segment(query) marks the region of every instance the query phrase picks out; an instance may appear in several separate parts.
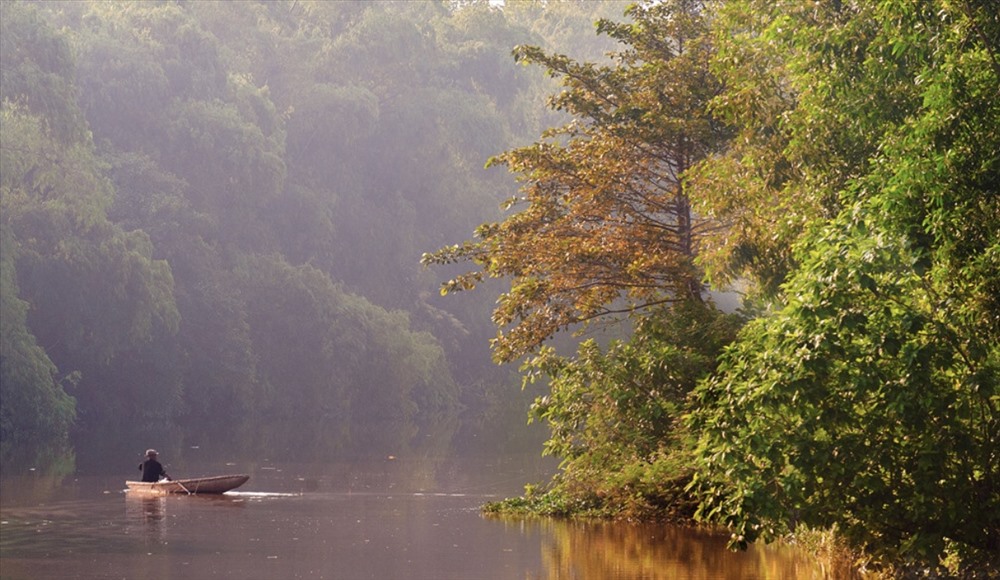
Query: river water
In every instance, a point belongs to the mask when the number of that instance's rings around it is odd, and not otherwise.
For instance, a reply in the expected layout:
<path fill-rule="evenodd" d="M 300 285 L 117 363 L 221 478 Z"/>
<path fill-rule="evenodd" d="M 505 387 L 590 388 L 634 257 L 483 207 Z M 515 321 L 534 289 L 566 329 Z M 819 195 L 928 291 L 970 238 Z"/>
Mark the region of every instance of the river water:
<path fill-rule="evenodd" d="M 810 557 L 792 548 L 756 547 L 745 553 L 727 552 L 725 536 L 678 526 L 575 522 L 543 519 L 507 520 L 482 516 L 479 507 L 485 502 L 519 494 L 525 483 L 546 481 L 555 468 L 554 461 L 539 457 L 538 448 L 520 452 L 503 451 L 503 446 L 408 445 L 392 451 L 328 451 L 323 460 L 308 462 L 214 449 L 208 444 L 167 445 L 172 455 L 160 454 L 174 478 L 247 472 L 252 478 L 238 490 L 219 496 L 134 497 L 123 490 L 145 448 L 124 442 L 133 454 L 112 467 L 85 457 L 74 457 L 69 470 L 5 465 L 0 476 L 0 578 L 7 580 L 62 578 L 92 579 L 205 580 L 220 578 L 246 580 L 325 579 L 781 579 L 829 577 Z"/>

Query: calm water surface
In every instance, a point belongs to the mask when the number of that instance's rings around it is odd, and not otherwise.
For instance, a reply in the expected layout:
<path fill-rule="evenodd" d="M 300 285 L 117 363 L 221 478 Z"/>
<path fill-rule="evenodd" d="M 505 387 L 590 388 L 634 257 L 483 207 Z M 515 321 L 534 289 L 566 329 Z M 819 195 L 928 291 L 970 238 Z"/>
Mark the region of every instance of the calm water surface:
<path fill-rule="evenodd" d="M 822 571 L 806 555 L 787 548 L 758 548 L 742 554 L 725 551 L 725 538 L 698 530 L 658 525 L 590 524 L 548 520 L 514 521 L 483 517 L 478 510 L 484 502 L 520 493 L 525 482 L 546 481 L 554 466 L 538 457 L 537 451 L 503 457 L 374 456 L 310 463 L 207 459 L 193 446 L 174 464 L 162 456 L 175 478 L 248 472 L 252 479 L 235 493 L 218 496 L 133 497 L 123 491 L 125 479 L 133 474 L 124 468 L 105 473 L 76 472 L 60 476 L 5 468 L 0 480 L 0 576 L 5 580 L 59 578 L 104 579 L 194 580 L 224 578 L 245 580 L 312 579 L 749 579 L 824 578 Z"/>

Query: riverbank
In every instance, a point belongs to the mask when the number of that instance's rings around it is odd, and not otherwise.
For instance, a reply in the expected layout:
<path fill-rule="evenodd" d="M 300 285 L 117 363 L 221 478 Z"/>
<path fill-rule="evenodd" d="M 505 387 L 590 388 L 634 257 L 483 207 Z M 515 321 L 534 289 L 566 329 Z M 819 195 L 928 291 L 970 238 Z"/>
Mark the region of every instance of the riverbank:
<path fill-rule="evenodd" d="M 695 501 L 683 493 L 683 488 L 669 487 L 669 492 L 652 494 L 639 490 L 631 497 L 616 493 L 614 498 L 597 493 L 574 495 L 556 487 L 543 491 L 538 485 L 525 485 L 525 495 L 486 503 L 481 509 L 484 514 L 492 518 L 529 520 L 543 518 L 558 520 L 596 521 L 640 524 L 659 523 L 666 525 L 683 527 L 724 537 L 730 533 L 723 528 L 704 524 L 694 519 Z M 789 547 L 800 551 L 814 561 L 826 578 L 880 580 L 892 578 L 898 575 L 890 570 L 877 571 L 869 568 L 869 559 L 862 554 L 852 550 L 831 530 L 817 530 L 800 527 L 796 532 L 771 543 L 771 547 Z"/>

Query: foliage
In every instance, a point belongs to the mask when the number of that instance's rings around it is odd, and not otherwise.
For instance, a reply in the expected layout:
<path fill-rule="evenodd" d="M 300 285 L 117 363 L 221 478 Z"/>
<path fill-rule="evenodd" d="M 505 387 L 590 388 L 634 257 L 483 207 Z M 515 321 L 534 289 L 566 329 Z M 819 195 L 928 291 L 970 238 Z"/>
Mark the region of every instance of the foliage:
<path fill-rule="evenodd" d="M 9 105 L 18 104 L 40 118 L 44 118 L 55 139 L 63 141 L 78 141 L 86 137 L 85 121 L 76 103 L 78 94 L 73 77 L 74 64 L 69 43 L 46 23 L 40 12 L 17 2 L 5 2 L 0 7 L 0 50 L 4 65 L 0 71 L 0 92 L 4 101 Z"/>
<path fill-rule="evenodd" d="M 742 48 L 764 45 L 781 60 L 772 71 L 794 89 L 794 105 L 778 125 L 790 139 L 775 167 L 795 158 L 822 160 L 802 165 L 781 191 L 814 191 L 814 200 L 832 197 L 835 218 L 806 218 L 780 298 L 783 305 L 747 326 L 723 360 L 721 372 L 698 390 L 690 427 L 701 435 L 698 454 L 703 465 L 694 488 L 703 494 L 702 517 L 732 526 L 736 544 L 771 538 L 797 526 L 834 527 L 851 543 L 901 573 L 921 569 L 936 573 L 995 574 L 1000 541 L 1000 474 L 997 454 L 1000 413 L 1000 311 L 997 300 L 1000 217 L 996 185 L 1000 180 L 1000 109 L 995 98 L 1000 85 L 997 16 L 970 2 L 913 1 L 874 2 L 816 10 L 796 1 L 765 7 L 756 2 L 731 2 L 731 25 L 741 30 L 751 21 L 756 32 L 733 41 Z M 734 181 L 737 190 L 754 180 L 723 163 L 708 172 Z"/>
<path fill-rule="evenodd" d="M 173 281 L 167 263 L 153 258 L 149 237 L 142 232 L 125 231 L 108 219 L 107 212 L 114 193 L 87 133 L 78 123 L 83 118 L 74 99 L 72 62 L 65 39 L 57 35 L 30 5 L 4 4 L 4 26 L 16 23 L 23 27 L 5 35 L 4 71 L 11 75 L 3 84 L 2 124 L 2 164 L 0 187 L 8 297 L 4 301 L 4 330 L 15 346 L 5 359 L 5 372 L 11 383 L 5 383 L 4 415 L 7 426 L 38 416 L 49 416 L 48 425 L 54 438 L 64 436 L 73 412 L 73 403 L 52 380 L 77 382 L 76 398 L 82 410 L 97 399 L 114 400 L 115 389 L 90 380 L 89 371 L 109 366 L 133 346 L 148 343 L 159 331 L 168 334 L 176 329 L 177 313 L 172 292 Z M 32 436 L 44 436 L 47 429 L 35 429 Z"/>
<path fill-rule="evenodd" d="M 545 132 L 535 144 L 506 152 L 493 160 L 520 176 L 522 193 L 503 206 L 513 212 L 503 221 L 479 226 L 476 240 L 425 255 L 425 263 L 471 262 L 477 269 L 457 276 L 444 285 L 443 293 L 472 289 L 491 278 L 509 278 L 511 286 L 500 298 L 492 320 L 501 329 L 493 343 L 495 359 L 506 362 L 533 352 L 522 368 L 527 383 L 547 378 L 549 393 L 535 400 L 531 418 L 545 422 L 552 431 L 544 451 L 563 458 L 560 472 L 545 492 L 487 507 L 487 511 L 638 517 L 690 517 L 694 507 L 684 489 L 690 478 L 690 439 L 677 423 L 692 388 L 714 368 L 717 354 L 733 338 L 742 318 L 717 311 L 704 295 L 701 274 L 694 262 L 702 237 L 718 225 L 693 213 L 683 174 L 699 160 L 717 152 L 729 131 L 707 113 L 707 104 L 721 88 L 709 71 L 709 18 L 702 2 L 676 1 L 633 6 L 627 14 L 633 23 L 598 22 L 597 30 L 620 45 L 610 64 L 582 62 L 534 47 L 519 47 L 514 54 L 519 61 L 545 66 L 564 88 L 550 100 L 551 109 L 572 115 L 570 123 Z M 564 328 L 596 320 L 611 320 L 629 312 L 632 338 L 602 347 L 593 339 L 583 342 L 572 357 L 558 356 L 556 348 L 541 344 Z"/>
<path fill-rule="evenodd" d="M 740 316 L 723 314 L 709 305 L 692 301 L 643 319 L 628 342 L 614 341 L 603 350 L 593 339 L 583 342 L 573 358 L 560 357 L 548 346 L 525 363 L 526 381 L 548 377 L 549 393 L 538 398 L 531 409 L 532 419 L 544 421 L 552 431 L 544 452 L 563 458 L 561 470 L 544 495 L 519 507 L 533 509 L 553 504 L 583 508 L 585 513 L 600 513 L 617 517 L 689 518 L 694 511 L 690 497 L 683 491 L 691 476 L 690 437 L 678 422 L 687 396 L 699 379 L 709 373 L 722 346 L 730 342 L 741 322 Z"/>
<path fill-rule="evenodd" d="M 505 165 L 522 180 L 521 194 L 505 203 L 505 209 L 522 208 L 501 222 L 484 224 L 476 230 L 477 239 L 423 256 L 424 263 L 470 262 L 477 268 L 444 284 L 443 293 L 472 289 L 486 278 L 510 278 L 512 287 L 500 297 L 492 320 L 501 329 L 494 342 L 495 359 L 509 362 L 533 350 L 553 334 L 572 325 L 668 303 L 702 298 L 700 275 L 692 262 L 697 241 L 709 224 L 694 216 L 680 175 L 697 160 L 712 152 L 721 139 L 720 128 L 705 114 L 705 105 L 718 88 L 706 71 L 709 48 L 700 2 L 680 1 L 632 8 L 633 26 L 602 21 L 597 28 L 624 45 L 613 66 L 579 63 L 563 55 L 549 55 L 537 47 L 519 47 L 514 55 L 521 61 L 543 65 L 563 82 L 565 89 L 551 100 L 550 107 L 570 113 L 575 119 L 558 129 L 546 131 L 537 143 L 499 155 L 492 163 Z"/>
<path fill-rule="evenodd" d="M 607 54 L 615 50 L 616 44 L 612 38 L 594 34 L 594 23 L 603 20 L 621 20 L 626 11 L 637 2 L 618 0 L 589 0 L 585 2 L 574 0 L 505 0 L 502 13 L 508 20 L 528 29 L 534 37 L 545 40 L 546 44 L 564 51 L 571 51 L 575 58 L 581 62 L 598 62 L 607 58 Z"/>
<path fill-rule="evenodd" d="M 326 274 L 308 266 L 292 267 L 279 257 L 246 257 L 237 268 L 242 295 L 246 297 L 251 346 L 257 355 L 257 369 L 262 391 L 257 406 L 260 413 L 276 419 L 316 415 L 336 418 L 381 416 L 397 419 L 410 417 L 416 410 L 416 400 L 426 404 L 428 409 L 442 410 L 455 403 L 454 385 L 448 374 L 443 352 L 430 335 L 406 332 L 408 322 L 402 314 L 386 312 L 359 297 L 349 295 L 335 285 Z"/>
<path fill-rule="evenodd" d="M 60 386 L 57 369 L 31 333 L 26 324 L 28 303 L 18 297 L 19 293 L 15 278 L 15 241 L 5 222 L 0 222 L 0 243 L 4 247 L 0 257 L 0 310 L 3 314 L 3 324 L 0 330 L 0 399 L 4 400 L 0 412 L 0 434 L 5 446 L 50 434 L 56 439 L 65 438 L 75 416 L 74 401 Z"/>
<path fill-rule="evenodd" d="M 525 485 L 525 492 L 523 496 L 510 498 L 495 502 L 488 502 L 482 508 L 484 513 L 497 515 L 538 516 L 561 517 L 606 517 L 610 515 L 602 509 L 594 496 L 584 497 L 571 497 L 558 490 L 550 490 L 543 493 L 538 492 L 534 485 Z"/>
<path fill-rule="evenodd" d="M 546 347 L 524 364 L 528 382 L 545 375 L 549 380 L 550 393 L 538 399 L 532 408 L 532 417 L 546 422 L 553 433 L 546 445 L 546 452 L 564 458 L 568 464 L 586 455 L 648 458 L 673 440 L 674 424 L 685 399 L 700 378 L 709 372 L 721 347 L 731 341 L 740 322 L 739 316 L 724 314 L 707 305 L 691 302 L 639 321 L 631 339 L 625 343 L 615 340 L 603 351 L 594 340 L 584 341 L 572 358 L 558 356 L 552 348 Z"/>

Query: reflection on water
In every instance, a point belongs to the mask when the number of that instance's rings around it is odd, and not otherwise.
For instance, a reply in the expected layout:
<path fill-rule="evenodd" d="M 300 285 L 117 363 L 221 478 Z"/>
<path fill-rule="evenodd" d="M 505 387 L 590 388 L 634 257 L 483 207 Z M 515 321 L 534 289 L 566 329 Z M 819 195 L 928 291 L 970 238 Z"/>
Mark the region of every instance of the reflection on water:
<path fill-rule="evenodd" d="M 727 535 L 705 529 L 662 524 L 638 524 L 537 519 L 521 521 L 507 519 L 504 523 L 509 526 L 517 526 L 523 533 L 538 532 L 545 579 L 580 578 L 703 579 L 752 578 L 769 579 L 822 578 L 827 577 L 806 554 L 788 547 L 755 546 L 745 552 L 730 552 L 727 548 Z"/>
<path fill-rule="evenodd" d="M 165 519 L 166 515 L 167 497 L 137 497 L 127 496 L 126 503 L 126 517 L 124 529 L 124 534 L 135 537 L 141 537 L 147 545 L 151 542 L 165 543 L 167 539 L 167 529 Z"/>
<path fill-rule="evenodd" d="M 125 499 L 125 519 L 123 523 L 123 531 L 124 535 L 142 539 L 145 547 L 155 543 L 166 545 L 168 541 L 168 509 L 171 504 L 176 512 L 191 514 L 192 508 L 196 510 L 209 507 L 221 507 L 242 508 L 246 500 L 233 494 L 211 495 L 185 495 L 179 494 L 175 496 L 142 494 L 123 492 Z M 281 495 L 290 496 L 295 494 L 246 494 L 245 497 L 255 497 Z M 194 502 L 194 506 L 181 504 L 177 502 Z"/>
<path fill-rule="evenodd" d="M 458 580 L 525 579 L 714 579 L 831 578 L 800 552 L 757 547 L 741 554 L 725 550 L 725 537 L 702 530 L 669 526 L 574 522 L 548 519 L 516 520 L 483 517 L 477 508 L 490 496 L 508 493 L 504 486 L 489 488 L 483 481 L 505 478 L 486 460 L 441 461 L 433 478 L 422 459 L 376 459 L 366 463 L 338 464 L 275 464 L 274 469 L 254 471 L 246 489 L 217 496 L 176 494 L 161 496 L 143 496 L 108 490 L 102 477 L 79 477 L 45 501 L 5 496 L 0 508 L 0 552 L 3 580 L 67 577 L 89 579 L 119 578 L 272 580 L 293 578 Z M 315 480 L 317 491 L 299 492 L 300 479 Z"/>
<path fill-rule="evenodd" d="M 350 433 L 381 433 L 367 445 L 343 447 L 328 441 L 284 457 L 283 448 L 301 439 L 276 437 L 260 449 L 231 447 L 212 438 L 192 439 L 172 438 L 174 447 L 136 437 L 103 449 L 93 445 L 76 457 L 76 471 L 4 467 L 0 477 L 0 576 L 5 580 L 45 578 L 186 580 L 365 579 L 465 580 L 520 579 L 713 579 L 832 578 L 799 551 L 758 547 L 739 554 L 725 550 L 726 537 L 695 529 L 666 526 L 535 520 L 509 520 L 483 517 L 478 508 L 487 501 L 518 494 L 524 483 L 549 479 L 556 462 L 539 456 L 540 442 L 521 452 L 494 448 L 496 439 L 485 437 L 481 443 L 460 439 L 461 429 L 449 423 L 430 430 L 397 429 L 395 438 L 372 427 Z M 216 496 L 201 495 L 135 496 L 123 492 L 124 480 L 134 476 L 134 455 L 151 446 L 163 450 L 171 474 L 179 477 L 246 472 L 252 479 L 239 490 Z M 314 453 L 309 460 L 292 460 Z"/>

